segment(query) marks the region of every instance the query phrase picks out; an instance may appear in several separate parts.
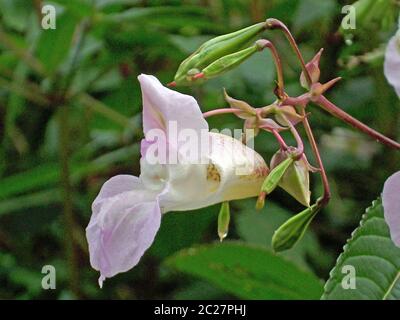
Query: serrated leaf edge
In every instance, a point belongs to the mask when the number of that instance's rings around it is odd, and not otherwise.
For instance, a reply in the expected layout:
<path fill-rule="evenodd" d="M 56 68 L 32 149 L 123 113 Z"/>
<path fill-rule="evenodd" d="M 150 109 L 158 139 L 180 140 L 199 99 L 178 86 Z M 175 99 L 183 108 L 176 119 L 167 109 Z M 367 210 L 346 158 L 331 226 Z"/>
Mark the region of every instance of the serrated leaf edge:
<path fill-rule="evenodd" d="M 337 259 L 334 267 L 329 273 L 329 278 L 326 282 L 324 286 L 324 292 L 321 298 L 322 300 L 326 298 L 332 290 L 328 290 L 327 287 L 328 284 L 331 279 L 335 278 L 335 274 L 338 267 L 342 263 L 345 258 L 346 251 L 349 246 L 350 242 L 352 242 L 357 239 L 357 234 L 362 227 L 366 222 L 368 218 L 368 214 L 371 210 L 375 209 L 380 202 L 382 197 L 378 197 L 378 199 L 374 200 L 371 205 L 367 208 L 362 216 L 358 227 L 351 233 L 350 237 L 346 240 L 346 244 L 342 247 L 342 252 Z M 400 270 L 399 270 L 394 280 L 382 298 L 382 300 L 386 300 L 391 291 L 396 283 L 400 278 Z"/>

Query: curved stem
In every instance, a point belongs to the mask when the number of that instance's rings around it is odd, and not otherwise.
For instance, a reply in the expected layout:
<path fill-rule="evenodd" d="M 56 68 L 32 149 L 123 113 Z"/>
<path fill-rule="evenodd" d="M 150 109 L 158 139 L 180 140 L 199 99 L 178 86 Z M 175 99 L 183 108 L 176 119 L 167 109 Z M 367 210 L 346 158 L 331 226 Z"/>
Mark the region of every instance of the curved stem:
<path fill-rule="evenodd" d="M 298 160 L 303 155 L 304 151 L 304 145 L 303 141 L 294 125 L 293 125 L 283 113 L 280 113 L 280 115 L 285 121 L 287 125 L 288 125 L 291 132 L 296 141 L 297 145 L 297 151 L 295 156 L 295 160 Z"/>
<path fill-rule="evenodd" d="M 234 113 L 234 114 L 238 113 L 243 112 L 243 111 L 239 109 L 229 108 L 220 108 L 222 109 L 217 109 L 209 111 L 203 113 L 203 117 L 206 118 L 212 116 L 224 114 Z"/>
<path fill-rule="evenodd" d="M 257 41 L 262 48 L 268 48 L 270 51 L 272 55 L 276 69 L 277 75 L 277 87 L 276 94 L 279 99 L 283 99 L 285 97 L 284 88 L 284 81 L 283 70 L 280 58 L 276 48 L 271 41 L 264 39 L 262 39 Z"/>
<path fill-rule="evenodd" d="M 270 132 L 274 135 L 279 144 L 281 149 L 285 151 L 286 149 L 287 151 L 288 147 L 282 136 L 281 136 L 277 130 L 271 130 Z M 263 129 L 267 131 L 269 130 Z"/>
<path fill-rule="evenodd" d="M 303 57 L 301 53 L 293 36 L 290 31 L 284 23 L 277 19 L 271 18 L 266 20 L 266 24 L 268 28 L 272 30 L 274 29 L 278 29 L 282 30 L 289 42 L 297 57 L 300 62 L 302 70 L 303 71 L 306 78 L 306 80 L 309 86 L 311 86 L 312 82 L 311 77 L 306 67 L 306 65 Z"/>
<path fill-rule="evenodd" d="M 290 130 L 296 141 L 297 145 L 297 150 L 295 160 L 297 160 L 303 155 L 304 151 L 304 144 L 297 130 L 293 125 L 292 123 L 288 121 L 288 124 L 290 128 Z"/>
<path fill-rule="evenodd" d="M 400 149 L 400 143 L 397 142 L 374 130 L 366 125 L 345 112 L 335 105 L 322 95 L 320 95 L 315 102 L 321 107 L 332 115 L 349 124 L 355 128 L 367 134 L 378 141 L 388 146 L 396 149 Z"/>

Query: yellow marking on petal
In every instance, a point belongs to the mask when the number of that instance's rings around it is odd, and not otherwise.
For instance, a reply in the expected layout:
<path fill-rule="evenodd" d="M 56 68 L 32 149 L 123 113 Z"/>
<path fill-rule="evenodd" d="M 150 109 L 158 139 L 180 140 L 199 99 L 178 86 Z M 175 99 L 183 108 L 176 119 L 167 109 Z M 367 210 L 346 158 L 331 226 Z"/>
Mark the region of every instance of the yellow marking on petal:
<path fill-rule="evenodd" d="M 207 180 L 209 180 L 214 181 L 219 183 L 221 180 L 221 178 L 220 173 L 218 169 L 215 165 L 216 164 L 210 163 L 207 167 Z"/>
<path fill-rule="evenodd" d="M 215 164 L 211 163 L 207 166 L 207 180 L 209 183 L 209 192 L 213 193 L 217 191 L 220 185 L 221 180 L 221 176 L 219 171 Z"/>

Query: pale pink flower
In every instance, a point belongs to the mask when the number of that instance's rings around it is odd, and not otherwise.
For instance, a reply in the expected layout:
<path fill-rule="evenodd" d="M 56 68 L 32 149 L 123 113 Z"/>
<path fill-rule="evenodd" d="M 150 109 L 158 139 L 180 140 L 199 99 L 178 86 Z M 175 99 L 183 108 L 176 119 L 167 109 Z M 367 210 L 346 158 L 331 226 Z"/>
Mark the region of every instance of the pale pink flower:
<path fill-rule="evenodd" d="M 146 158 L 146 154 L 154 142 L 147 139 L 142 140 L 141 173 L 139 177 L 127 175 L 119 175 L 111 178 L 104 184 L 92 205 L 92 217 L 86 230 L 92 267 L 100 272 L 99 282 L 100 286 L 105 279 L 133 268 L 153 242 L 160 225 L 162 214 L 171 211 L 184 211 L 208 206 L 220 202 L 256 196 L 259 192 L 262 183 L 268 172 L 268 168 L 261 156 L 232 137 L 208 131 L 208 126 L 196 101 L 193 97 L 165 88 L 155 77 L 141 74 L 138 78 L 141 86 L 143 99 L 143 125 L 145 136 L 155 129 L 161 130 L 165 135 L 167 153 L 178 151 L 179 157 L 185 159 L 185 155 L 179 152 L 180 145 L 172 137 L 168 123 L 175 122 L 178 133 L 186 129 L 194 130 L 200 136 L 202 130 L 206 132 L 206 137 L 214 147 L 210 150 L 202 151 L 198 159 L 209 160 L 204 165 L 189 162 L 177 163 L 150 163 Z M 237 169 L 251 168 L 247 175 L 237 175 Z M 236 161 L 232 161 L 232 152 L 236 157 Z"/>
<path fill-rule="evenodd" d="M 388 178 L 384 185 L 382 196 L 382 200 L 384 211 L 384 215 L 386 222 L 389 226 L 391 237 L 396 246 L 400 247 L 400 171 L 394 174 Z"/>
<path fill-rule="evenodd" d="M 394 88 L 398 96 L 400 97 L 400 30 L 395 36 L 391 38 L 387 46 L 385 55 L 384 68 L 384 73 L 388 81 Z"/>

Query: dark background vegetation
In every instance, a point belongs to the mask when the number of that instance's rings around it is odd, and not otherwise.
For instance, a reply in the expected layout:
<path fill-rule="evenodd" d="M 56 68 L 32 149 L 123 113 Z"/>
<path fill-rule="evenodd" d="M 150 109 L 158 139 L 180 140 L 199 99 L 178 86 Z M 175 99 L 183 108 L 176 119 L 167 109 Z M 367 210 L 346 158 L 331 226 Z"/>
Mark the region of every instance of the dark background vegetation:
<path fill-rule="evenodd" d="M 216 229 L 218 206 L 187 213 L 170 213 L 165 216 L 155 242 L 135 269 L 107 280 L 102 291 L 97 286 L 98 273 L 90 267 L 84 230 L 91 215 L 91 204 L 104 181 L 116 174 L 139 174 L 139 145 L 141 137 L 141 98 L 137 75 L 143 73 L 156 75 L 164 84 L 171 81 L 180 62 L 203 42 L 211 37 L 236 30 L 271 17 L 282 19 L 293 32 L 305 57 L 309 60 L 321 47 L 325 48 L 321 64 L 323 82 L 340 75 L 344 78 L 327 96 L 340 107 L 372 127 L 395 139 L 399 140 L 399 99 L 384 78 L 382 65 L 385 45 L 396 29 L 397 6 L 375 11 L 372 17 L 359 17 L 356 30 L 340 32 L 341 7 L 353 1 L 317 0 L 204 0 L 200 1 L 122 0 L 68 0 L 44 1 L 57 7 L 57 29 L 44 31 L 40 26 L 42 1 L 0 0 L 0 299 L 68 299 L 72 298 L 153 299 L 202 299 L 247 297 L 222 289 L 208 281 L 181 273 L 162 262 L 183 248 L 217 241 Z M 380 193 L 385 179 L 398 168 L 399 156 L 393 151 L 356 132 L 312 105 L 311 122 L 321 148 L 333 191 L 333 201 L 320 213 L 300 245 L 282 256 L 325 281 L 343 246 L 366 208 Z M 200 87 L 177 89 L 196 96 L 204 111 L 225 105 L 222 94 L 223 86 L 235 98 L 245 100 L 255 107 L 272 103 L 275 74 L 270 54 L 263 52 L 229 73 Z M 268 250 L 274 229 L 287 218 L 301 209 L 285 192 L 276 191 L 261 213 L 255 213 L 254 199 L 231 203 L 233 219 L 228 239 L 257 245 Z M 282 33 L 269 31 L 263 35 L 276 44 L 283 60 L 288 92 L 293 95 L 303 92 L 298 81 L 300 68 Z M 57 289 L 45 291 L 41 289 L 42 265 L 55 265 L 57 272 Z M 256 148 L 267 160 L 277 150 L 277 143 L 266 134 L 256 140 Z M 242 123 L 234 117 L 228 115 L 210 119 L 210 128 L 240 128 Z M 312 181 L 313 194 L 316 198 L 321 191 L 320 179 L 314 174 Z"/>

